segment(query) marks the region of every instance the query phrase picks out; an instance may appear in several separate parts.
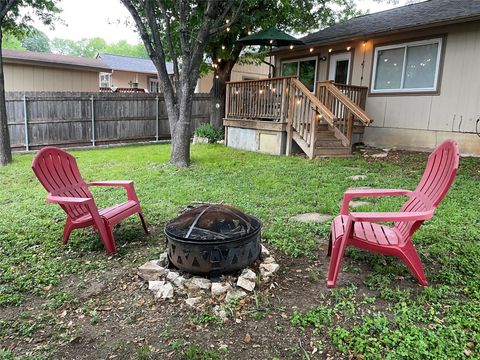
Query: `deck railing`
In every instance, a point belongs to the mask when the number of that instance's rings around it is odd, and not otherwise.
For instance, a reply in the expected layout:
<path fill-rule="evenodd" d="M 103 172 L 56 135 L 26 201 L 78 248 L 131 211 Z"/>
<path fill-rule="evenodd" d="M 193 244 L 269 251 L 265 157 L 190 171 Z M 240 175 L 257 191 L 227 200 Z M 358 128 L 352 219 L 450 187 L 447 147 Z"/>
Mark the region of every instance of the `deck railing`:
<path fill-rule="evenodd" d="M 353 129 L 354 121 L 360 121 L 363 125 L 367 126 L 373 121 L 369 116 L 362 108 L 360 104 L 365 102 L 362 97 L 363 90 L 362 87 L 338 84 L 335 84 L 330 81 L 317 82 L 317 96 L 324 105 L 334 114 L 337 119 L 336 124 L 337 128 L 351 140 Z"/>
<path fill-rule="evenodd" d="M 240 81 L 227 83 L 226 120 L 260 120 L 287 123 L 287 155 L 290 151 L 292 138 L 310 158 L 314 156 L 317 132 L 316 128 L 319 123 L 326 124 L 345 147 L 351 147 L 354 122 L 357 120 L 368 126 L 372 121 L 362 108 L 365 103 L 366 91 L 364 87 L 336 84 L 329 81 L 318 83 L 316 96 L 295 77 L 281 77 L 260 80 Z"/>
<path fill-rule="evenodd" d="M 287 122 L 286 115 L 287 117 L 289 103 L 287 100 L 288 82 L 291 77 L 279 77 L 277 78 L 231 82 L 227 83 L 226 114 L 226 118 L 231 119 L 252 119 L 281 122 Z"/>

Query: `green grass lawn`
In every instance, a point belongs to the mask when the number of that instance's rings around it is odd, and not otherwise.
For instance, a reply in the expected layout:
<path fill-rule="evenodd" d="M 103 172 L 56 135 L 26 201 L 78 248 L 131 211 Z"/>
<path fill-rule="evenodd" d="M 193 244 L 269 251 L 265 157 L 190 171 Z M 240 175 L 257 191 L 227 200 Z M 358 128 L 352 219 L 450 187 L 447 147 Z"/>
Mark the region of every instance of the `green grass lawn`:
<path fill-rule="evenodd" d="M 215 202 L 223 201 L 259 218 L 264 222 L 263 240 L 289 256 L 310 260 L 324 255 L 318 251 L 319 243 L 325 243 L 330 224 L 301 224 L 287 220 L 293 215 L 310 212 L 338 214 L 343 192 L 350 187 L 401 188 L 414 189 L 421 176 L 428 155 L 415 153 L 395 153 L 386 159 L 366 160 L 359 155 L 344 159 L 318 159 L 310 161 L 295 157 L 278 157 L 234 150 L 218 145 L 201 145 L 192 147 L 192 166 L 186 169 L 178 169 L 168 163 L 169 145 L 148 145 L 72 152 L 77 158 L 82 174 L 87 181 L 98 180 L 133 179 L 147 219 L 155 236 L 143 237 L 138 217 L 127 219 L 116 230 L 120 259 L 136 247 L 144 247 L 152 256 L 161 252 L 163 244 L 162 226 L 184 207 L 194 201 Z M 417 232 L 414 241 L 422 258 L 431 287 L 419 288 L 402 265 L 397 260 L 352 249 L 346 252 L 351 264 L 343 271 L 358 272 L 358 266 L 368 266 L 363 283 L 347 283 L 332 291 L 324 291 L 314 302 L 315 306 L 290 312 L 291 326 L 322 334 L 342 354 L 361 354 L 366 358 L 449 358 L 480 357 L 480 159 L 463 158 L 455 183 L 433 217 Z M 15 155 L 13 164 L 0 170 L 0 306 L 11 308 L 35 297 L 62 304 L 62 292 L 45 292 L 46 287 L 55 289 L 68 275 L 96 271 L 108 271 L 112 260 L 105 256 L 99 238 L 90 230 L 75 230 L 67 247 L 61 247 L 60 242 L 65 216 L 59 207 L 44 202 L 45 192 L 30 169 L 33 155 Z M 124 196 L 122 189 L 93 189 L 99 206 L 121 201 Z M 364 207 L 358 211 L 384 211 L 398 209 L 402 202 L 400 198 L 371 199 L 372 205 Z M 17 324 L 0 319 L 0 337 Z M 347 177 L 357 174 L 367 174 L 366 180 L 354 181 Z M 323 287 L 325 274 L 321 273 L 318 288 Z M 350 321 L 337 321 L 339 314 Z M 372 292 L 366 295 L 362 287 Z"/>

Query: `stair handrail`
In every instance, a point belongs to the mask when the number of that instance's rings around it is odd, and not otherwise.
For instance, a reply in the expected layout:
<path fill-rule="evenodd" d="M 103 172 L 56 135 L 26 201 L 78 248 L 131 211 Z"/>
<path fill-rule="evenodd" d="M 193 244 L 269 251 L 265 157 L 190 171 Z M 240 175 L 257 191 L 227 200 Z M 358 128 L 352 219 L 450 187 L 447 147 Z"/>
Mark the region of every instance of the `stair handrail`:
<path fill-rule="evenodd" d="M 366 126 L 370 125 L 373 121 L 365 111 L 337 88 L 332 81 L 319 81 L 317 84 L 321 86 L 325 86 L 329 92 L 330 92 L 342 103 Z"/>

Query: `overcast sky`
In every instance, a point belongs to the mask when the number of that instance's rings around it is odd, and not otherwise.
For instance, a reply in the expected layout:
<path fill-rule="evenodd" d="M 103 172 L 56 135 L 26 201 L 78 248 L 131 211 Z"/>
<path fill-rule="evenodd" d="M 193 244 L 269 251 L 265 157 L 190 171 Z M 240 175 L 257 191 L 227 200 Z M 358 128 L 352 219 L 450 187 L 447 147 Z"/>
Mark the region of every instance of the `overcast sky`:
<path fill-rule="evenodd" d="M 62 0 L 60 6 L 63 10 L 61 17 L 65 24 L 56 24 L 54 30 L 52 30 L 42 24 L 37 22 L 35 26 L 46 33 L 49 38 L 65 38 L 75 40 L 79 40 L 83 38 L 101 37 L 108 42 L 117 42 L 121 40 L 126 40 L 130 43 L 136 43 L 140 41 L 138 35 L 134 32 L 132 27 L 125 24 L 130 18 L 129 13 L 119 0 Z M 393 5 L 384 3 L 379 4 L 372 0 L 357 0 L 358 7 L 363 10 L 370 10 L 370 12 L 375 12 L 387 9 L 393 7 Z M 399 0 L 400 5 L 405 3 L 408 0 Z"/>

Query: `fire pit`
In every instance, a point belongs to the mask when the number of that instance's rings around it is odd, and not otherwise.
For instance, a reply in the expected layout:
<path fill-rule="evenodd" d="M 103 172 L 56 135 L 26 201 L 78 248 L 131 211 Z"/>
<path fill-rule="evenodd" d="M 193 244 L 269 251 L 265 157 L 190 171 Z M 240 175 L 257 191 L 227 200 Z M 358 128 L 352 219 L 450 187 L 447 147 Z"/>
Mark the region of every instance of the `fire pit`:
<path fill-rule="evenodd" d="M 208 275 L 212 278 L 216 278 L 225 273 L 230 273 L 243 269 L 259 258 L 261 249 L 260 242 L 262 224 L 257 218 L 247 215 L 232 207 L 224 205 L 206 204 L 187 211 L 171 221 L 165 227 L 165 233 L 167 240 L 168 257 L 171 264 L 181 270 L 194 274 L 201 274 Z"/>

